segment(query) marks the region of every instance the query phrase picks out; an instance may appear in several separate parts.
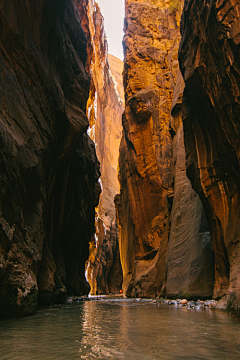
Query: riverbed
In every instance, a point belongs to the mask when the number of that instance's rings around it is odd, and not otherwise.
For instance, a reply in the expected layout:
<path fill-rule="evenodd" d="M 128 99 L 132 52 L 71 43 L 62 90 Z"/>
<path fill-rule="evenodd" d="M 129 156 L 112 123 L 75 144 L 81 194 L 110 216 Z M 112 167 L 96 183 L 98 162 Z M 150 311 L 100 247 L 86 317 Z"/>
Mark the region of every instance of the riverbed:
<path fill-rule="evenodd" d="M 240 321 L 229 315 L 208 309 L 202 310 L 197 310 L 167 306 L 147 300 L 119 299 L 102 299 L 98 300 L 91 300 L 47 308 L 40 308 L 34 316 L 20 319 L 0 320 L 0 360 L 38 360 L 111 359 L 128 359 L 149 360 L 182 359 L 186 360 L 201 359 L 227 360 L 240 359 Z"/>

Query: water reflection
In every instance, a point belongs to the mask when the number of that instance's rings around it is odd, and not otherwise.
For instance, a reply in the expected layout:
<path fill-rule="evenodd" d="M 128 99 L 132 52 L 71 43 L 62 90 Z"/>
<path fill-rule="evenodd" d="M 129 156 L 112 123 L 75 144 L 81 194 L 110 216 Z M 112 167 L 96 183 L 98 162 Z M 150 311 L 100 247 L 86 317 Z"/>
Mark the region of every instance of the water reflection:
<path fill-rule="evenodd" d="M 176 308 L 162 307 L 144 302 L 105 301 L 105 303 L 89 302 L 84 304 L 83 336 L 80 349 L 82 359 L 93 359 L 98 358 L 105 359 L 109 358 L 118 359 L 216 359 L 240 359 L 240 323 L 225 314 L 208 311 L 198 311 Z"/>
<path fill-rule="evenodd" d="M 97 358 L 104 359 L 110 358 L 115 359 L 119 359 L 123 358 L 123 354 L 120 351 L 116 350 L 117 333 L 115 327 L 111 327 L 111 322 L 117 326 L 118 326 L 118 322 L 119 314 L 111 308 L 104 306 L 104 304 L 95 301 L 95 302 L 84 302 L 83 330 L 83 335 L 82 339 L 80 343 L 79 353 L 81 354 L 81 359 L 93 359 Z"/>
<path fill-rule="evenodd" d="M 100 300 L 96 301 L 87 301 L 76 306 L 66 306 L 39 311 L 35 316 L 23 319 L 5 320 L 0 322 L 0 360 L 49 360 L 84 359 L 88 360 L 97 359 L 142 359 L 146 360 L 195 359 L 240 359 L 240 322 L 223 313 L 213 312 L 209 310 L 199 311 L 159 306 L 148 301 L 124 300 Z"/>

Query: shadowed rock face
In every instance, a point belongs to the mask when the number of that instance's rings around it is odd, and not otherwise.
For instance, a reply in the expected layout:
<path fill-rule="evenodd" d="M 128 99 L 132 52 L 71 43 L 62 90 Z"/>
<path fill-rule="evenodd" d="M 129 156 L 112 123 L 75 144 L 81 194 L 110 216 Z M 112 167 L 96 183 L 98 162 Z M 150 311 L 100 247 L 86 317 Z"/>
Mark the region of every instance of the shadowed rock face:
<path fill-rule="evenodd" d="M 240 48 L 239 41 L 240 37 L 239 28 L 239 1 L 185 1 L 181 31 L 182 37 L 179 56 L 181 69 L 186 85 L 183 98 L 183 120 L 187 162 L 187 173 L 195 189 L 201 197 L 208 220 L 212 236 L 212 244 L 215 254 L 215 276 L 214 297 L 221 297 L 226 294 L 232 306 L 239 310 L 240 298 L 239 288 L 240 284 L 240 208 L 239 193 L 240 189 L 239 138 L 240 129 L 239 124 L 240 105 L 239 100 Z"/>
<path fill-rule="evenodd" d="M 107 46 L 107 41 L 104 30 L 104 21 L 98 5 L 93 3 L 92 1 L 85 1 L 85 6 L 82 7 L 83 15 L 82 19 L 83 27 L 87 35 L 88 43 L 88 57 L 87 68 L 91 76 L 90 96 L 88 101 L 87 112 L 90 124 L 89 134 L 95 142 L 97 155 L 100 162 L 101 180 L 102 194 L 101 192 L 100 201 L 96 216 L 96 236 L 92 240 L 90 248 L 90 255 L 88 264 L 87 277 L 91 286 L 91 294 L 97 294 L 119 293 L 122 282 L 122 273 L 119 255 L 118 236 L 118 229 L 116 221 L 116 214 L 114 202 L 114 197 L 119 191 L 119 185 L 117 176 L 118 158 L 119 148 L 122 131 L 122 114 L 124 109 L 123 98 L 123 87 L 122 78 L 123 62 L 113 56 L 108 55 Z"/>
<path fill-rule="evenodd" d="M 166 296 L 171 297 L 200 298 L 212 298 L 214 280 L 214 257 L 211 249 L 210 234 L 205 214 L 202 203 L 198 195 L 192 188 L 191 183 L 186 174 L 184 138 L 182 119 L 182 97 L 184 86 L 183 79 L 179 71 L 179 73 L 174 91 L 170 125 L 173 138 L 173 165 L 174 187 L 174 196 L 170 220 L 171 224 L 169 238 L 166 260 Z"/>
<path fill-rule="evenodd" d="M 65 1 L 61 0 L 21 2 L 2 0 L 0 6 L 0 45 L 1 49 L 0 64 L 0 166 L 1 170 L 0 203 L 0 317 L 29 315 L 34 311 L 39 297 L 39 303 L 46 304 L 62 300 L 66 292 L 73 294 L 87 294 L 89 290 L 84 274 L 84 265 L 88 255 L 88 244 L 94 229 L 94 207 L 98 204 L 99 189 L 97 185 L 99 174 L 94 144 L 87 134 L 88 120 L 85 114 L 90 81 L 84 67 L 86 59 L 86 39 L 80 24 L 80 16 L 72 0 Z"/>
<path fill-rule="evenodd" d="M 169 120 L 173 89 L 175 85 L 178 68 L 177 55 L 180 37 L 179 26 L 179 11 L 170 10 L 168 4 L 162 1 L 133 1 L 127 0 L 125 4 L 125 31 L 124 44 L 125 60 L 124 64 L 125 112 L 123 116 L 123 135 L 120 147 L 119 168 L 119 178 L 121 186 L 120 196 L 117 196 L 116 201 L 120 231 L 120 252 L 124 278 L 123 287 L 124 294 L 130 296 L 154 296 L 162 286 L 163 280 L 169 228 L 169 214 L 170 206 L 168 199 L 172 192 L 172 142 L 169 130 Z"/>

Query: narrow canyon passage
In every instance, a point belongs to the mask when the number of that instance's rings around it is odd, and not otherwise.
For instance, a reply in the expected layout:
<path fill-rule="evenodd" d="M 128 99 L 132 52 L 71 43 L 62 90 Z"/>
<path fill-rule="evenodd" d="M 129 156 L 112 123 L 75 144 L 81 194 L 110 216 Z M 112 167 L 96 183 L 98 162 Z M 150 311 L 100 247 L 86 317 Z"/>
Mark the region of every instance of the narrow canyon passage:
<path fill-rule="evenodd" d="M 88 60 L 86 68 L 91 77 L 90 92 L 86 110 L 89 120 L 89 125 L 88 134 L 94 142 L 96 147 L 96 153 L 100 166 L 100 181 L 101 191 L 99 204 L 95 211 L 95 233 L 90 242 L 90 252 L 88 261 L 86 265 L 86 276 L 91 288 L 90 294 L 94 295 L 99 294 L 119 294 L 122 287 L 122 269 L 120 261 L 119 246 L 119 236 L 114 199 L 115 195 L 120 192 L 118 178 L 118 157 L 122 131 L 122 115 L 124 108 L 124 93 L 122 77 L 123 65 L 123 61 L 108 53 L 108 44 L 104 29 L 104 21 L 99 6 L 90 0 L 82 10 L 82 18 L 81 22 L 87 36 L 87 48 Z"/>
<path fill-rule="evenodd" d="M 239 122 L 240 108 L 240 62 L 239 1 L 180 0 L 116 0 L 115 5 L 104 0 L 37 0 L 29 1 L 1 0 L 0 7 L 0 336 L 0 352 L 3 359 L 48 359 L 72 357 L 87 359 L 100 358 L 125 359 L 239 359 L 240 273 L 240 180 Z M 120 32 L 119 52 L 113 52 L 120 14 L 123 28 Z M 36 341 L 35 326 L 41 333 L 41 340 Z M 20 345 L 19 331 L 24 334 Z"/>

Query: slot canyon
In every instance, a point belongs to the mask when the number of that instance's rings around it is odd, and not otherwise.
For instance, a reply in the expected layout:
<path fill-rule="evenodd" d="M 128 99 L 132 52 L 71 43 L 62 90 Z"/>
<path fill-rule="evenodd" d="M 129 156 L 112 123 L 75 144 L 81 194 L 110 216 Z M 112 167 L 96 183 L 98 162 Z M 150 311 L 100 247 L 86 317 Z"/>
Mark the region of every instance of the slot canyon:
<path fill-rule="evenodd" d="M 240 326 L 240 180 L 240 97 L 240 0 L 125 0 L 125 13 L 122 42 L 124 57 L 123 61 L 110 52 L 100 2 L 93 0 L 0 0 L 0 263 L 0 322 L 21 321 L 30 314 L 33 320 L 43 308 L 56 311 L 63 305 L 76 310 L 79 303 L 85 305 L 83 327 L 91 328 L 101 318 L 101 335 L 109 332 L 103 327 L 106 311 L 92 308 L 92 304 L 107 300 L 126 301 L 118 315 L 112 315 L 122 339 L 127 338 L 125 324 L 135 311 L 138 318 L 142 316 L 135 310 L 143 300 L 152 310 L 155 325 L 157 307 L 167 303 L 186 308 L 209 307 L 212 313 L 227 317 L 211 321 L 223 321 L 237 346 L 232 360 L 240 357 Z M 164 348 L 166 357 L 154 353 L 141 357 L 132 349 L 128 354 L 95 349 L 92 355 L 84 351 L 78 358 L 147 359 L 215 359 L 206 355 L 197 357 L 186 349 L 183 357 Z M 165 333 L 159 325 L 156 321 L 156 332 Z M 149 338 L 154 339 L 153 328 L 149 329 Z M 24 357 L 14 358 L 22 360 L 42 358 Z M 69 352 L 59 359 L 71 358 Z M 74 329 L 67 323 L 69 334 Z M 126 304 L 132 304 L 131 313 Z M 61 316 L 68 322 L 66 313 Z M 93 338 L 99 340 L 97 331 Z M 44 359 L 56 359 L 46 355 Z M 144 313 L 144 319 L 151 315 Z"/>

